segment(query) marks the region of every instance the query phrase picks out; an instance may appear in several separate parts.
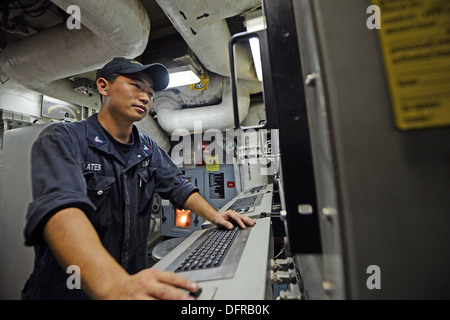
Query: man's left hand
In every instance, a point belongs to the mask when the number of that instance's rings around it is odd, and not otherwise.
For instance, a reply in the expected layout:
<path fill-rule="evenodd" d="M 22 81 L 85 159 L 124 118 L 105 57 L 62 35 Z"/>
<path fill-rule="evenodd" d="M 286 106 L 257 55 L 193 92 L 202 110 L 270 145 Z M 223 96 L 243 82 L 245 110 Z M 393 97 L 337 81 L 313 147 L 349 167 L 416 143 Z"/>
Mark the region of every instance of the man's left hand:
<path fill-rule="evenodd" d="M 225 212 L 220 214 L 215 218 L 213 222 L 216 226 L 220 228 L 221 227 L 230 230 L 234 228 L 234 225 L 238 225 L 240 228 L 245 229 L 247 225 L 248 226 L 253 226 L 257 223 L 256 222 L 255 220 L 248 217 L 240 214 L 233 210 L 229 210 Z"/>

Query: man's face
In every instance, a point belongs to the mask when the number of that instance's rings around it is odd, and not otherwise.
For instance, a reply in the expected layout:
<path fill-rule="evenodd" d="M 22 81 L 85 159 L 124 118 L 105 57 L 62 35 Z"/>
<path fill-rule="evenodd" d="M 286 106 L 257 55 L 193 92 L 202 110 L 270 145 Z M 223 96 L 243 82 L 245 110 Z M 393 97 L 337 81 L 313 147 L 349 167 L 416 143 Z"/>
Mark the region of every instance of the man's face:
<path fill-rule="evenodd" d="M 146 73 L 142 72 L 130 75 L 120 76 L 112 83 L 109 82 L 107 86 L 108 99 L 106 105 L 110 112 L 117 116 L 121 117 L 132 122 L 139 121 L 143 119 L 147 115 L 151 105 L 153 96 L 155 92 L 153 89 L 153 81 Z"/>

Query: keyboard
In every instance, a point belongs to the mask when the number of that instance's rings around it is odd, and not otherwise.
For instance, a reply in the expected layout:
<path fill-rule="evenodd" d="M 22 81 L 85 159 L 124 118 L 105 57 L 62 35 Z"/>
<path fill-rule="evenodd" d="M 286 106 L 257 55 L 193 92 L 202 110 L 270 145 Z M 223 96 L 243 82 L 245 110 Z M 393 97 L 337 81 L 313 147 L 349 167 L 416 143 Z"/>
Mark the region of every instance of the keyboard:
<path fill-rule="evenodd" d="M 262 199 L 262 197 L 258 195 L 253 195 L 255 196 L 251 196 L 243 198 L 238 199 L 227 209 L 230 210 L 236 210 L 248 207 L 259 205 Z"/>
<path fill-rule="evenodd" d="M 231 230 L 220 230 L 216 228 L 212 228 L 208 229 L 193 243 L 169 265 L 166 271 L 174 272 L 179 274 L 194 281 L 202 281 L 232 278 L 235 273 L 250 233 L 253 228 L 240 229 L 238 226 Z"/>
<path fill-rule="evenodd" d="M 245 229 L 239 229 L 227 252 L 219 266 L 198 269 L 198 267 L 180 271 L 176 274 L 198 282 L 203 291 L 198 300 L 252 300 L 273 299 L 273 291 L 268 277 L 269 261 L 274 256 L 273 249 L 273 241 L 271 230 L 271 217 L 258 219 L 256 225 Z M 202 244 L 216 228 L 215 227 L 197 231 L 192 234 L 152 267 L 158 270 L 174 272 L 188 256 Z"/>
<path fill-rule="evenodd" d="M 226 257 L 229 250 L 240 230 L 239 228 L 235 228 L 232 230 L 222 230 L 216 229 L 210 233 L 204 241 L 200 243 L 198 247 L 191 252 L 179 266 L 174 272 L 181 272 L 186 271 L 220 267 L 220 266 Z"/>
<path fill-rule="evenodd" d="M 262 190 L 265 186 L 256 186 L 258 187 L 254 187 L 245 193 L 248 193 L 246 194 L 251 193 L 256 193 Z"/>

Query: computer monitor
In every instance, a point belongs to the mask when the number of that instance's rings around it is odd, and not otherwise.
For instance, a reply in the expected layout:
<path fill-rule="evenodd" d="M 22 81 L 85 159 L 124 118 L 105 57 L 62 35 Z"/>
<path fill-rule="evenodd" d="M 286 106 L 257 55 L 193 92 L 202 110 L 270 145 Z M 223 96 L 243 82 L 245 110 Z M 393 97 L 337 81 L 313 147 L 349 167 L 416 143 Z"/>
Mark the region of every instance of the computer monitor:
<path fill-rule="evenodd" d="M 195 231 L 202 229 L 202 225 L 204 221 L 204 219 L 200 217 L 193 212 L 189 210 L 178 209 L 173 206 L 168 200 L 162 200 L 161 223 L 161 232 L 163 236 L 172 237 L 186 237 Z"/>
<path fill-rule="evenodd" d="M 218 209 L 235 197 L 236 193 L 233 165 L 224 165 L 212 171 L 207 171 L 205 166 L 198 166 L 194 168 L 181 170 L 187 180 L 196 186 L 204 199 L 214 208 Z M 163 236 L 170 237 L 186 237 L 195 231 L 202 229 L 202 225 L 205 220 L 189 210 L 180 210 L 176 208 L 167 200 L 161 200 L 161 232 Z"/>

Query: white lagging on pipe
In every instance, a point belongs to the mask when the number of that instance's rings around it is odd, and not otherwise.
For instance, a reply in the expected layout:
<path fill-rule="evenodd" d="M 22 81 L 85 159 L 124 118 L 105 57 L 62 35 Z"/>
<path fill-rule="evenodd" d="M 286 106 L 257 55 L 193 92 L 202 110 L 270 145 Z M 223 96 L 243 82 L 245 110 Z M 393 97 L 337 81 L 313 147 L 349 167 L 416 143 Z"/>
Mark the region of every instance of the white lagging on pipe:
<path fill-rule="evenodd" d="M 157 114 L 159 124 L 168 134 L 172 134 L 176 129 L 184 129 L 191 133 L 197 131 L 200 126 L 203 131 L 210 129 L 217 129 L 221 131 L 234 128 L 234 115 L 230 79 L 226 77 L 222 77 L 223 93 L 221 103 L 203 107 L 183 108 L 179 101 L 175 100 L 172 93 L 170 91 L 159 93 L 156 95 L 153 107 Z M 256 92 L 254 82 L 242 80 L 238 81 L 239 87 L 238 93 L 239 113 L 239 118 L 241 121 L 247 117 L 250 105 L 250 94 Z"/>
<path fill-rule="evenodd" d="M 81 10 L 81 29 L 70 30 L 65 23 L 56 26 L 19 41 L 9 44 L 0 54 L 0 68 L 8 76 L 30 89 L 61 100 L 85 106 L 98 106 L 99 97 L 87 97 L 73 91 L 70 80 L 62 80 L 74 75 L 99 69 L 113 58 L 119 56 L 134 58 L 143 53 L 147 45 L 150 31 L 150 21 L 146 11 L 139 0 L 52 0 L 55 4 L 65 11 L 71 5 L 77 5 Z"/>

